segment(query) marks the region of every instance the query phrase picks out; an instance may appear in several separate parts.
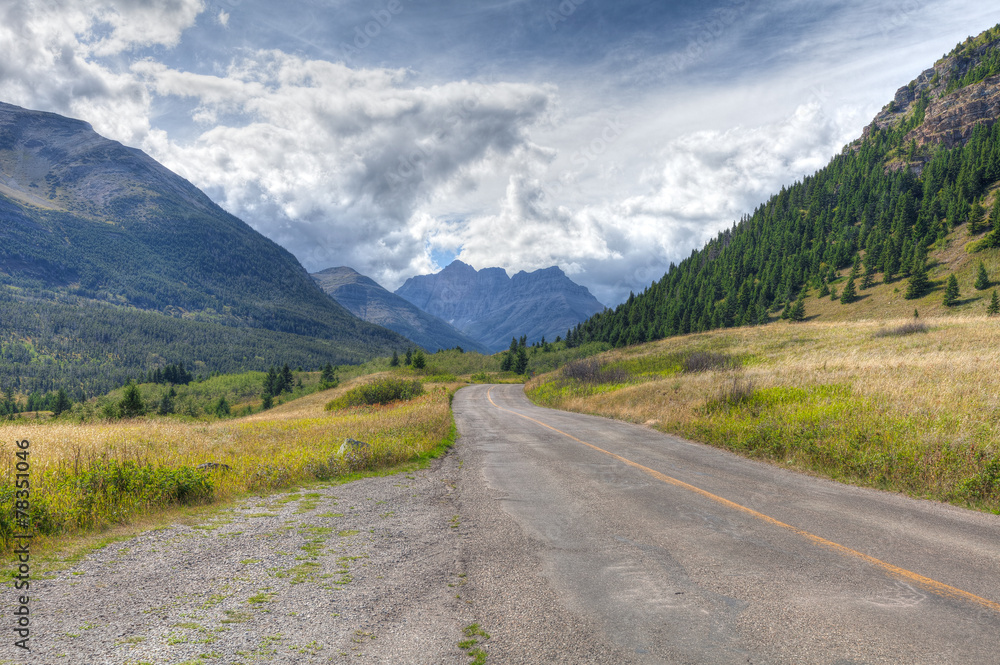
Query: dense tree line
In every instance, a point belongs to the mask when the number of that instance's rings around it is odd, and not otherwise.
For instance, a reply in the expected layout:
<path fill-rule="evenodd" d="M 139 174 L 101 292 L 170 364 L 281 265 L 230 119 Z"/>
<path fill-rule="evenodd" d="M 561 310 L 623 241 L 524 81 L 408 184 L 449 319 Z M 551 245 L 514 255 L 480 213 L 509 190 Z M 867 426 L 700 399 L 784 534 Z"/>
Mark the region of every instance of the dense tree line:
<path fill-rule="evenodd" d="M 20 394 L 47 393 L 63 388 L 74 402 L 126 385 L 130 380 L 144 381 L 155 368 L 171 364 L 185 367 L 185 374 L 206 376 L 213 372 L 236 373 L 250 370 L 265 371 L 270 367 L 286 364 L 321 369 L 326 363 L 351 364 L 376 354 L 380 346 L 368 344 L 363 337 L 347 342 L 326 340 L 254 328 L 237 328 L 209 322 L 193 321 L 130 308 L 83 302 L 71 303 L 15 298 L 0 285 L 0 390 L 11 389 Z"/>
<path fill-rule="evenodd" d="M 924 99 L 907 120 L 895 127 L 875 131 L 833 159 L 826 168 L 779 193 L 670 270 L 664 277 L 614 309 L 599 313 L 568 332 L 566 342 L 571 347 L 587 341 L 604 341 L 619 347 L 669 336 L 725 327 L 763 324 L 779 309 L 794 313 L 804 289 L 819 289 L 820 295 L 836 296 L 830 285 L 841 269 L 854 268 L 840 298 L 847 304 L 858 297 L 856 279 L 862 279 L 862 289 L 871 287 L 877 274 L 887 283 L 907 278 L 906 298 L 920 297 L 929 287 L 927 253 L 954 228 L 966 225 L 971 236 L 983 234 L 979 247 L 1000 247 L 1000 196 L 989 211 L 983 205 L 988 186 L 1000 180 L 1000 124 L 976 126 L 966 144 L 949 149 L 941 146 L 918 149 L 903 138 L 923 120 Z M 907 167 L 906 158 L 924 161 L 918 176 Z"/>

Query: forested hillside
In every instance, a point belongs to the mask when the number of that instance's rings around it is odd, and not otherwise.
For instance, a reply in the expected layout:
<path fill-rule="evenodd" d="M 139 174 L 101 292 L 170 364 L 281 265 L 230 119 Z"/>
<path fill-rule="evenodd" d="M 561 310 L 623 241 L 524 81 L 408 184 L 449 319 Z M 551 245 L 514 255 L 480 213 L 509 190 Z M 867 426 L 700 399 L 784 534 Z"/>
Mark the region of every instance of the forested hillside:
<path fill-rule="evenodd" d="M 859 140 L 845 148 L 827 167 L 776 195 L 678 265 L 672 265 L 664 277 L 613 310 L 600 313 L 570 331 L 569 342 L 601 341 L 623 346 L 668 336 L 725 327 L 765 324 L 777 317 L 801 319 L 815 298 L 835 298 L 849 308 L 872 287 L 902 283 L 891 291 L 897 300 L 925 298 L 931 290 L 948 291 L 944 283 L 954 276 L 941 274 L 937 283 L 928 276 L 929 269 L 938 266 L 938 255 L 956 244 L 965 247 L 965 257 L 954 268 L 993 254 L 1000 248 L 1000 198 L 994 191 L 1000 175 L 1000 91 L 1000 26 L 961 44 L 913 82 L 901 89 Z M 949 307 L 958 301 L 942 292 L 941 299 Z"/>
<path fill-rule="evenodd" d="M 161 364 L 180 363 L 210 371 L 266 370 L 271 364 L 286 362 L 314 369 L 332 363 L 355 362 L 405 349 L 410 343 L 398 334 L 356 318 L 322 292 L 291 254 L 217 206 L 201 191 L 141 152 L 96 135 L 87 123 L 0 103 L 0 389 L 45 390 L 58 384 L 78 396 L 105 391 L 120 384 L 122 377 L 141 375 Z"/>

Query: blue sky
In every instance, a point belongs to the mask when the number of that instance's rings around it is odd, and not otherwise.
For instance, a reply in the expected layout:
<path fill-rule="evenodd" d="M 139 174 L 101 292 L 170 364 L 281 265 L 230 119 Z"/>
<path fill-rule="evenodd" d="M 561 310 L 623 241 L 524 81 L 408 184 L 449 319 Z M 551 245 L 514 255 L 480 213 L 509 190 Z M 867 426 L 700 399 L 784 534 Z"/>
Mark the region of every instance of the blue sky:
<path fill-rule="evenodd" d="M 411 275 L 435 271 L 456 256 L 478 268 L 500 266 L 512 272 L 558 265 L 610 306 L 642 288 L 780 188 L 823 166 L 905 84 L 961 40 L 1000 22 L 1000 11 L 976 0 L 907 0 L 646 2 L 598 0 L 316 0 L 278 3 L 261 0 L 24 0 L 0 5 L 0 100 L 88 120 L 101 134 L 144 150 L 205 190 L 218 203 L 294 253 L 309 271 L 347 264 L 394 289 Z"/>

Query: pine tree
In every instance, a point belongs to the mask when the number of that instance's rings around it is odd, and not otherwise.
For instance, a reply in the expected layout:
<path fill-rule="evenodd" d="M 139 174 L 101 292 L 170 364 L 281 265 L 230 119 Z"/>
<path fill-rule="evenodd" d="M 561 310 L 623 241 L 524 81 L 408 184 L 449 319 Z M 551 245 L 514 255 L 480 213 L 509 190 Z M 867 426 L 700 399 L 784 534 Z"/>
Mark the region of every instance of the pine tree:
<path fill-rule="evenodd" d="M 337 376 L 336 371 L 330 363 L 328 363 L 323 369 L 321 373 L 320 382 L 321 389 L 326 390 L 335 387 L 340 384 Z M 398 356 L 397 358 L 397 365 L 398 363 Z"/>
<path fill-rule="evenodd" d="M 950 307 L 955 305 L 960 295 L 958 281 L 954 274 L 951 274 L 948 279 L 943 299 L 943 305 Z"/>
<path fill-rule="evenodd" d="M 830 299 L 831 301 L 835 301 L 839 299 L 839 293 L 838 295 L 837 290 L 835 287 L 831 287 L 830 290 Z"/>
<path fill-rule="evenodd" d="M 908 286 L 904 296 L 905 299 L 915 299 L 921 297 L 926 291 L 930 284 L 927 274 L 926 263 L 921 261 L 910 276 Z"/>
<path fill-rule="evenodd" d="M 781 320 L 789 320 L 791 316 L 792 304 L 789 300 L 785 304 L 783 308 L 782 307 L 782 312 L 779 318 Z"/>
<path fill-rule="evenodd" d="M 980 261 L 978 266 L 977 277 L 974 286 L 975 290 L 985 290 L 990 286 L 990 282 L 988 274 L 982 261 Z"/>
<path fill-rule="evenodd" d="M 968 231 L 969 235 L 977 235 L 982 230 L 984 213 L 982 206 L 977 202 L 972 207 L 969 213 L 968 220 Z"/>
<path fill-rule="evenodd" d="M 128 418 L 137 417 L 146 413 L 146 407 L 142 400 L 138 388 L 134 383 L 130 382 L 125 388 L 122 399 L 118 402 L 118 409 L 122 416 Z"/>
<path fill-rule="evenodd" d="M 854 276 L 852 270 L 852 274 L 849 278 L 840 297 L 841 304 L 850 304 L 857 300 L 857 295 Z"/>
<path fill-rule="evenodd" d="M 830 295 L 830 288 L 826 281 L 824 281 L 820 290 L 817 296 L 819 298 L 825 297 Z"/>
<path fill-rule="evenodd" d="M 62 413 L 70 409 L 72 404 L 67 394 L 64 389 L 60 388 L 57 392 L 52 408 L 53 415 L 57 417 Z"/>
<path fill-rule="evenodd" d="M 273 366 L 271 366 L 263 382 L 263 393 L 273 396 L 279 392 L 279 380 L 277 372 Z"/>
<path fill-rule="evenodd" d="M 390 361 L 390 367 L 399 367 L 400 361 L 397 351 L 394 350 L 392 357 Z"/>
<path fill-rule="evenodd" d="M 174 411 L 174 406 L 173 397 L 171 394 L 173 391 L 171 386 L 171 389 L 164 391 L 157 408 L 157 413 L 160 415 L 171 415 Z"/>
<path fill-rule="evenodd" d="M 414 353 L 412 357 L 412 367 L 415 369 L 422 369 L 426 366 L 426 362 L 424 353 L 422 349 L 418 348 Z"/>
<path fill-rule="evenodd" d="M 987 309 L 987 314 L 991 316 L 997 315 L 1000 311 L 1000 298 L 998 298 L 997 290 L 995 288 L 992 293 L 992 297 Z"/>
<path fill-rule="evenodd" d="M 404 362 L 404 366 L 410 366 L 412 363 L 413 353 L 412 349 L 408 348 L 405 355 Z"/>
<path fill-rule="evenodd" d="M 219 398 L 212 409 L 217 417 L 221 418 L 229 416 L 231 412 L 230 406 L 224 395 Z"/>
<path fill-rule="evenodd" d="M 286 391 L 291 392 L 294 384 L 294 378 L 288 364 L 285 364 L 281 372 L 282 391 Z"/>
<path fill-rule="evenodd" d="M 527 350 L 525 346 L 519 345 L 518 347 L 513 369 L 516 374 L 522 375 L 527 371 L 528 359 Z"/>
<path fill-rule="evenodd" d="M 799 295 L 791 309 L 789 316 L 789 319 L 794 322 L 798 322 L 804 320 L 805 316 L 805 306 L 804 302 L 805 294 L 804 289 Z"/>
<path fill-rule="evenodd" d="M 875 270 L 873 266 L 867 265 L 865 270 L 861 285 L 862 289 L 866 290 L 872 287 L 874 282 L 874 274 Z"/>
<path fill-rule="evenodd" d="M 262 397 L 262 410 L 267 410 L 273 407 L 273 395 L 269 392 L 265 392 Z"/>

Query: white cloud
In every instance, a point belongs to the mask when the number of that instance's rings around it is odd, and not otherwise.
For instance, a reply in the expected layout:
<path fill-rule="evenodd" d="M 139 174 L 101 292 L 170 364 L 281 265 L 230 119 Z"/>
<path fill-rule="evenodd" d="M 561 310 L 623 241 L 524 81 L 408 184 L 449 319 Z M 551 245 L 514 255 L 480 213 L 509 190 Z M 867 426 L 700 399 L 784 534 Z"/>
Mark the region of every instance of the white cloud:
<path fill-rule="evenodd" d="M 530 270 L 558 264 L 589 287 L 602 302 L 613 305 L 625 298 L 630 290 L 640 290 L 665 273 L 671 261 L 678 262 L 782 187 L 824 166 L 852 136 L 855 116 L 829 117 L 823 113 L 818 102 L 802 105 L 784 122 L 724 131 L 700 131 L 681 136 L 663 148 L 645 171 L 642 194 L 617 199 L 606 189 L 607 202 L 571 208 L 547 204 L 542 180 L 512 175 L 498 213 L 476 217 L 438 240 L 440 248 L 462 246 L 459 258 L 477 267 L 500 265 Z M 580 187 L 592 186 L 594 182 L 583 182 Z"/>
<path fill-rule="evenodd" d="M 411 86 L 404 70 L 353 70 L 341 64 L 303 59 L 277 51 L 246 53 L 220 76 L 185 73 L 147 59 L 132 66 L 156 95 L 193 98 L 197 105 L 192 119 L 206 123 L 227 115 L 232 121 L 213 126 L 189 144 L 176 144 L 163 132 L 152 132 L 142 146 L 166 165 L 210 192 L 227 208 L 297 255 L 307 268 L 314 270 L 345 263 L 392 285 L 428 266 L 425 242 L 435 231 L 420 207 L 438 196 L 475 187 L 484 173 L 508 170 L 512 164 L 544 163 L 552 153 L 530 142 L 527 129 L 545 118 L 553 91 L 545 87 L 512 83 L 453 82 L 429 87 Z"/>
<path fill-rule="evenodd" d="M 145 0 L 111 0 L 94 2 L 87 0 L 27 0 L 0 5 L 0 80 L 4 101 L 32 108 L 46 110 L 86 119 L 102 134 L 135 145 L 149 130 L 149 97 L 143 85 L 127 72 L 117 72 L 101 62 L 102 57 L 115 56 L 132 49 L 157 45 L 170 47 L 177 44 L 183 31 L 192 25 L 203 6 L 201 0 L 172 0 L 152 3 Z"/>

